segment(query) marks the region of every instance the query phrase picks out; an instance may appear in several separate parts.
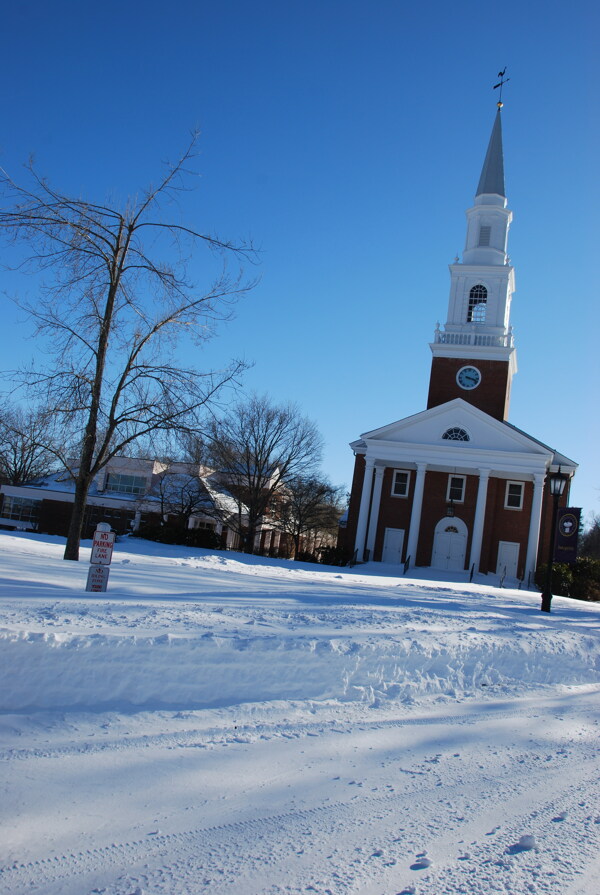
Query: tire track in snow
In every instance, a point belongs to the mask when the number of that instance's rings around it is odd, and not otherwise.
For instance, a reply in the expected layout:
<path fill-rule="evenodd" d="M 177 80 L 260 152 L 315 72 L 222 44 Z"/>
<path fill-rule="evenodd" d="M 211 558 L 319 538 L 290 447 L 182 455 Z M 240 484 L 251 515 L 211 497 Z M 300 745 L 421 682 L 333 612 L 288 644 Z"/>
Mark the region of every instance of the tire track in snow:
<path fill-rule="evenodd" d="M 465 856 L 459 859 L 470 864 L 470 874 L 465 882 L 464 867 L 458 867 L 455 860 L 437 868 L 435 864 L 427 875 L 419 878 L 418 895 L 455 895 L 459 892 L 468 895 L 492 895 L 496 893 L 535 893 L 539 895 L 577 895 L 582 878 L 593 879 L 594 866 L 598 866 L 598 852 L 600 848 L 600 816 L 597 811 L 600 800 L 600 780 L 596 770 L 522 815 L 515 815 L 511 823 L 502 826 L 500 836 L 494 837 L 500 828 L 494 829 L 465 846 Z M 533 836 L 534 847 L 520 845 L 523 836 Z M 570 827 L 570 837 L 566 839 L 564 825 Z M 569 810 L 564 810 L 565 803 L 569 803 Z"/>
<path fill-rule="evenodd" d="M 455 895 L 456 891 L 486 894 L 498 891 L 565 892 L 564 888 L 505 888 L 519 864 L 527 866 L 532 879 L 543 871 L 544 861 L 532 867 L 533 854 L 506 859 L 505 850 L 524 833 L 543 825 L 551 842 L 550 852 L 559 854 L 561 823 L 552 823 L 552 813 L 578 804 L 579 814 L 587 812 L 587 823 L 572 850 L 591 858 L 600 838 L 600 827 L 587 806 L 600 792 L 594 756 L 573 763 L 567 783 L 541 767 L 506 768 L 505 779 L 486 780 L 491 789 L 480 803 L 468 805 L 473 820 L 466 821 L 463 783 L 443 786 L 430 778 L 416 791 L 374 795 L 363 791 L 347 800 L 240 821 L 170 833 L 150 834 L 146 837 L 0 868 L 0 892 L 13 895 L 35 892 L 82 895 L 85 878 L 101 875 L 108 886 L 92 890 L 109 895 L 130 895 L 136 888 L 149 886 L 152 893 L 207 891 L 229 893 L 306 892 L 312 884 L 318 892 L 367 892 L 365 885 L 389 883 L 393 895 L 416 875 L 409 867 L 425 844 L 436 861 L 436 852 L 455 851 L 458 834 L 475 854 L 473 887 L 464 889 L 464 868 L 457 877 L 463 888 L 456 888 L 456 857 L 419 878 L 419 895 Z M 555 872 L 555 883 L 576 877 L 579 868 L 573 854 L 563 855 Z M 503 826 L 501 835 L 481 833 L 481 824 L 498 814 L 509 815 L 512 824 Z M 270 868 L 272 887 L 264 890 L 265 868 Z M 473 843 L 465 842 L 479 828 Z"/>
<path fill-rule="evenodd" d="M 11 748 L 0 750 L 0 761 L 24 760 L 42 758 L 60 758 L 81 754 L 91 754 L 117 750 L 121 751 L 158 746 L 169 748 L 219 747 L 285 738 L 300 739 L 307 736 L 338 734 L 343 735 L 354 734 L 358 731 L 373 731 L 440 725 L 476 726 L 482 722 L 477 713 L 471 712 L 467 714 L 437 715 L 394 719 L 350 721 L 337 719 L 329 723 L 325 721 L 303 722 L 262 722 L 250 724 L 238 721 L 228 727 L 197 728 L 156 734 L 143 734 L 124 738 L 120 733 L 118 741 L 108 735 L 105 741 L 99 740 L 92 743 L 21 749 Z M 496 710 L 490 701 L 491 718 L 497 722 L 522 718 L 530 706 L 524 707 L 512 702 L 510 709 Z"/>

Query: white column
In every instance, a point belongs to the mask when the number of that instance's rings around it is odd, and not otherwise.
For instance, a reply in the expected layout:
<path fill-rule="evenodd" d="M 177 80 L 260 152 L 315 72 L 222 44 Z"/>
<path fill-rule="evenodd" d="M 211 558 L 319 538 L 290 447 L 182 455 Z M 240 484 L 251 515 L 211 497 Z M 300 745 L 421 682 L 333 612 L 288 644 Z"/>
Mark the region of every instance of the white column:
<path fill-rule="evenodd" d="M 527 553 L 525 568 L 525 577 L 527 578 L 531 572 L 532 578 L 536 568 L 539 541 L 543 493 L 545 475 L 539 473 L 534 475 L 534 486 L 529 529 Z"/>
<path fill-rule="evenodd" d="M 423 499 L 425 476 L 427 465 L 426 463 L 417 463 L 417 471 L 410 522 L 409 535 L 407 547 L 406 556 L 411 559 L 411 566 L 415 566 Z"/>
<path fill-rule="evenodd" d="M 367 546 L 369 553 L 369 560 L 373 561 L 373 554 L 378 523 L 379 512 L 382 489 L 382 484 L 384 471 L 384 467 L 375 467 L 375 475 L 373 491 L 373 496 L 371 505 L 370 524 L 368 529 Z"/>
<path fill-rule="evenodd" d="M 370 502 L 374 463 L 374 458 L 366 458 L 365 465 L 365 471 L 362 489 L 355 545 L 358 561 L 362 561 L 368 524 L 369 508 Z"/>
<path fill-rule="evenodd" d="M 490 473 L 489 469 L 479 469 L 479 480 L 475 516 L 473 526 L 471 551 L 469 566 L 475 565 L 475 572 L 479 571 L 480 558 L 481 552 L 487 496 L 488 484 Z"/>

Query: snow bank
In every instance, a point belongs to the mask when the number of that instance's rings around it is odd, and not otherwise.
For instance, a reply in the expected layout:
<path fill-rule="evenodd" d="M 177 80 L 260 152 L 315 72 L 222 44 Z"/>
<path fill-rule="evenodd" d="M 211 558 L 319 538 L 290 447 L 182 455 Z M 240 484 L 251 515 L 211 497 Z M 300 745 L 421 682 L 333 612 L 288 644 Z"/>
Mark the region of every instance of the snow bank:
<path fill-rule="evenodd" d="M 519 643 L 460 643 L 452 651 L 415 640 L 366 640 L 294 637 L 226 637 L 209 634 L 194 639 L 165 634 L 154 637 L 23 633 L 1 632 L 0 709 L 7 711 L 59 708 L 207 708 L 247 702 L 304 698 L 373 701 L 384 699 L 416 700 L 432 693 L 456 697 L 487 687 L 591 682 L 600 680 L 598 658 L 576 656 Z"/>
<path fill-rule="evenodd" d="M 387 700 L 414 702 L 433 696 L 463 698 L 500 688 L 513 692 L 523 687 L 600 682 L 599 612 L 571 603 L 561 617 L 542 618 L 531 595 L 458 584 L 436 584 L 303 568 L 287 563 L 230 555 L 174 550 L 148 555 L 120 551 L 121 566 L 113 565 L 111 586 L 119 590 L 102 599 L 64 590 L 84 576 L 85 564 L 65 564 L 48 550 L 56 545 L 23 538 L 15 546 L 15 560 L 23 570 L 22 550 L 29 551 L 25 592 L 20 581 L 17 598 L 12 598 L 10 576 L 5 577 L 0 617 L 5 623 L 0 630 L 0 710 L 9 711 L 44 709 L 189 708 L 223 707 L 244 702 L 301 699 L 332 699 L 373 704 Z"/>

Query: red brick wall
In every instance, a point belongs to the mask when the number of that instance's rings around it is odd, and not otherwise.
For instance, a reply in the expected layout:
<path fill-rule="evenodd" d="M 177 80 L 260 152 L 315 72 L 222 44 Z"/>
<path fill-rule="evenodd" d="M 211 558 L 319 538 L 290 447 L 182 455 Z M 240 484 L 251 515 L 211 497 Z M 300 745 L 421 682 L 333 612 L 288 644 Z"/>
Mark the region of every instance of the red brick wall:
<path fill-rule="evenodd" d="M 498 361 L 473 360 L 457 358 L 433 357 L 427 408 L 437 406 L 459 397 L 472 404 L 497 419 L 504 420 L 508 416 L 509 388 L 508 362 Z M 459 369 L 470 364 L 477 367 L 483 376 L 479 385 L 476 389 L 468 390 L 460 388 L 456 381 L 456 375 Z"/>
<path fill-rule="evenodd" d="M 447 502 L 446 498 L 449 478 L 449 473 L 427 471 L 426 475 L 419 543 L 417 554 L 416 564 L 420 566 L 429 566 L 431 562 L 435 528 L 440 519 L 446 516 Z M 466 476 L 464 500 L 463 504 L 455 504 L 455 515 L 467 524 L 468 536 L 465 563 L 469 559 L 478 485 L 478 476 Z"/>
<path fill-rule="evenodd" d="M 347 524 L 345 528 L 340 528 L 338 536 L 338 546 L 344 548 L 353 550 L 356 538 L 356 534 L 362 489 L 364 479 L 365 467 L 365 457 L 361 454 L 357 454 L 355 458 L 355 462 L 353 478 L 351 489 Z"/>
<path fill-rule="evenodd" d="M 383 477 L 379 518 L 373 557 L 376 561 L 381 561 L 383 545 L 386 527 L 404 529 L 405 533 L 402 560 L 406 560 L 406 550 L 408 538 L 409 526 L 414 494 L 416 471 L 411 469 L 410 474 L 408 497 L 404 498 L 391 495 L 394 468 L 386 468 Z"/>
<path fill-rule="evenodd" d="M 506 480 L 490 477 L 488 484 L 485 519 L 480 562 L 480 571 L 496 573 L 499 540 L 520 543 L 518 574 L 523 576 L 527 552 L 531 509 L 533 497 L 533 483 L 525 482 L 523 505 L 521 511 L 504 508 Z M 431 564 L 435 526 L 446 514 L 449 473 L 426 471 L 417 557 L 412 559 L 418 566 L 427 566 Z M 385 529 L 389 527 L 405 529 L 403 557 L 405 561 L 416 476 L 416 470 L 411 470 L 408 498 L 393 497 L 391 493 L 393 468 L 387 467 L 384 472 L 373 559 L 381 562 Z M 364 455 L 356 455 L 347 526 L 341 530 L 338 543 L 351 549 L 354 547 L 365 467 Z M 478 476 L 466 476 L 465 503 L 455 505 L 455 515 L 464 521 L 468 530 L 466 557 L 466 568 L 469 564 L 478 487 Z M 553 504 L 546 487 L 544 492 L 538 564 L 546 562 Z M 560 501 L 560 506 L 567 506 L 569 498 L 567 490 Z"/>
<path fill-rule="evenodd" d="M 506 490 L 506 479 L 490 478 L 488 488 L 485 524 L 480 563 L 480 571 L 496 573 L 499 541 L 516 542 L 520 544 L 517 572 L 518 577 L 522 577 L 525 569 L 533 491 L 533 483 L 525 482 L 522 510 L 507 509 L 504 507 Z"/>

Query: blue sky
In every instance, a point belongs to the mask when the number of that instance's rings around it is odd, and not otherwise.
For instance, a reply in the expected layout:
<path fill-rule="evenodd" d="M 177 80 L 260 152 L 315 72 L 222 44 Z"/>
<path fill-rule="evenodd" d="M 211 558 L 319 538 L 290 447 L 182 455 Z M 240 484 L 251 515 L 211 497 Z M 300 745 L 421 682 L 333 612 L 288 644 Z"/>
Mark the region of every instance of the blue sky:
<path fill-rule="evenodd" d="M 56 187 L 96 200 L 123 199 L 159 177 L 162 161 L 176 157 L 194 126 L 202 129 L 196 191 L 182 198 L 180 215 L 191 225 L 232 238 L 252 238 L 260 249 L 259 286 L 239 303 L 235 318 L 194 362 L 205 369 L 241 355 L 255 364 L 245 377 L 245 388 L 299 403 L 305 414 L 316 420 L 326 440 L 325 469 L 334 482 L 350 484 L 354 459 L 347 443 L 362 433 L 425 408 L 434 324 L 446 319 L 449 283 L 448 265 L 464 246 L 466 208 L 471 205 L 495 113 L 494 75 L 508 65 L 503 121 L 507 194 L 515 216 L 508 245 L 518 284 L 512 305 L 519 369 L 513 385 L 510 421 L 581 463 L 571 498 L 586 511 L 600 511 L 600 472 L 598 468 L 598 223 L 599 67 L 596 40 L 600 27 L 598 8 L 589 2 L 480 3 L 334 2 L 106 2 L 98 5 L 34 0 L 5 9 L 1 110 L 0 163 L 14 176 L 30 154 Z M 5 324 L 0 332 L 2 368 L 36 351 L 27 326 L 4 298 Z M 33 281 L 5 276 L 6 289 L 32 294 Z"/>

